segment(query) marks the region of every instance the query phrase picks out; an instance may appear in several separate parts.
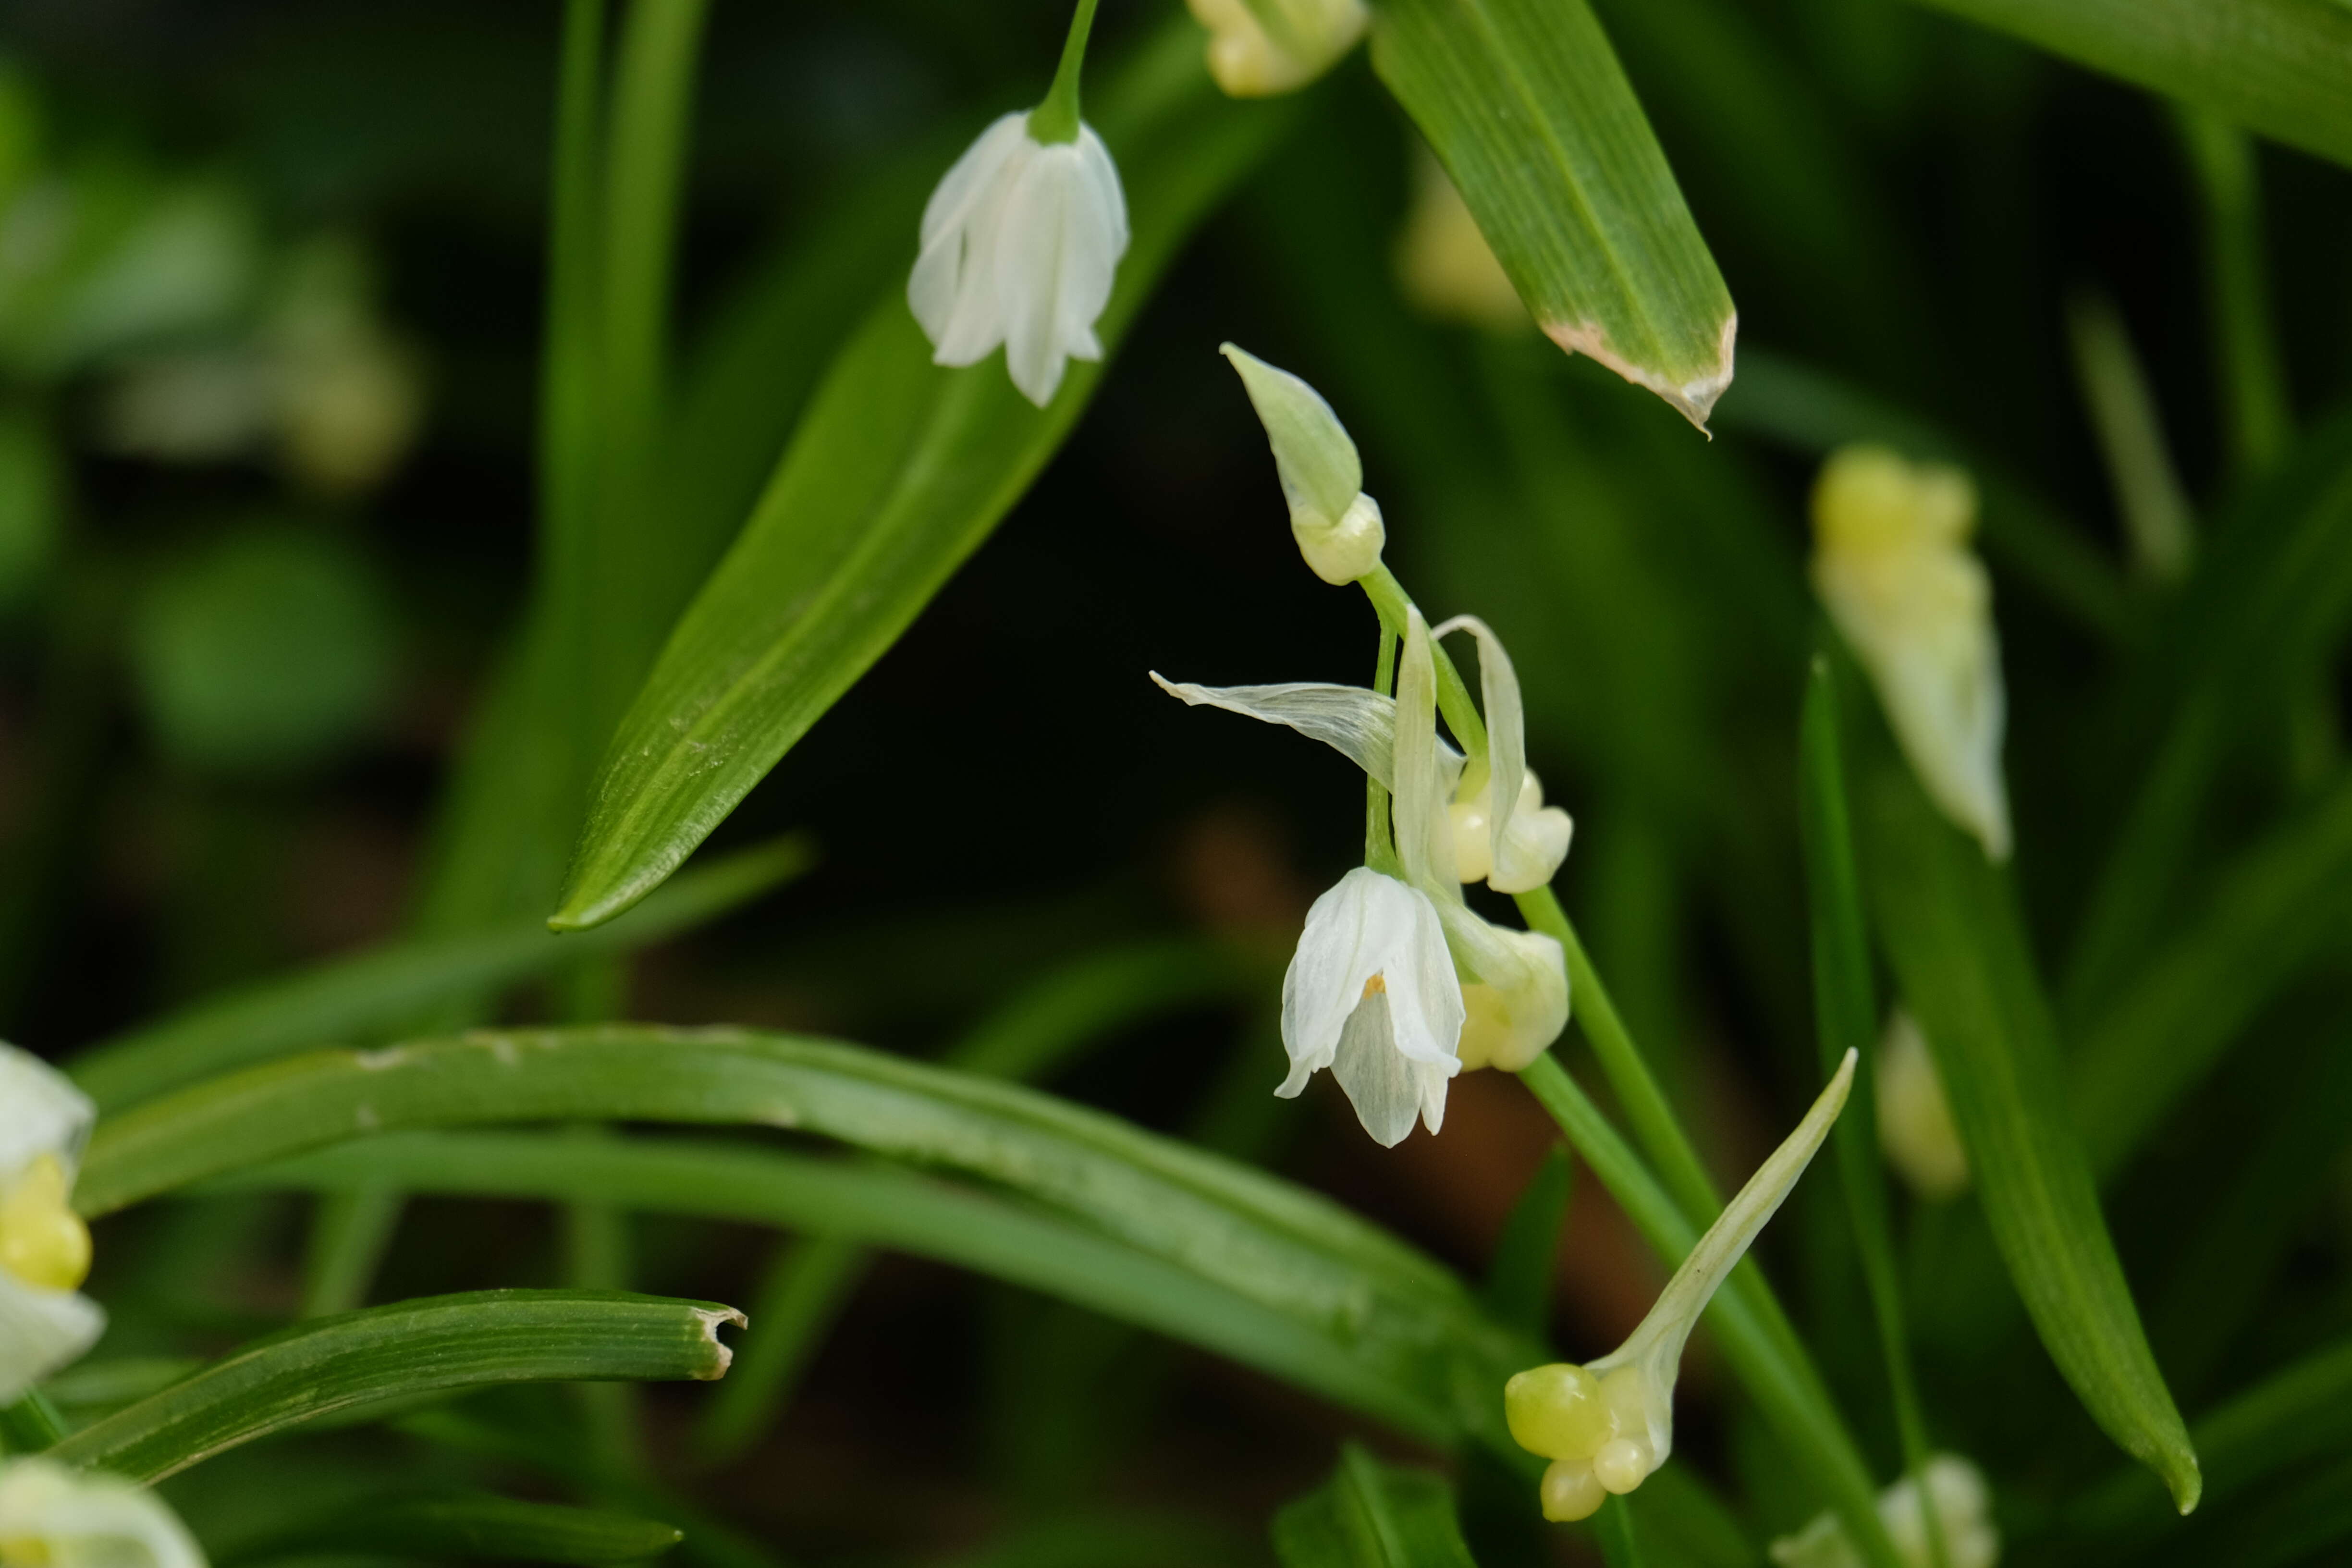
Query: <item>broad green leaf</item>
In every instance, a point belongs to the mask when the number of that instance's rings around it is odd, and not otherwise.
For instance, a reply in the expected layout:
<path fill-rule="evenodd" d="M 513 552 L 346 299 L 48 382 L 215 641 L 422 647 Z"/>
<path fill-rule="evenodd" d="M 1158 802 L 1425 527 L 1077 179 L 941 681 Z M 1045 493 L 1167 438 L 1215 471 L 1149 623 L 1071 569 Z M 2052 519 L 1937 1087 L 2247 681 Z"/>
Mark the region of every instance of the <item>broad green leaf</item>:
<path fill-rule="evenodd" d="M 2012 888 L 1975 843 L 1942 819 L 1903 765 L 1884 747 L 1868 774 L 1856 825 L 1875 918 L 1905 1000 L 1931 1046 L 1994 1237 L 2045 1347 L 2084 1405 L 2113 1439 L 2164 1479 L 2182 1512 L 2194 1509 L 2201 1489 L 2197 1456 L 2149 1349 L 2098 1203 L 2090 1163 L 2068 1115 L 2054 1020 L 2033 965 Z"/>
<path fill-rule="evenodd" d="M 610 919 L 658 885 L 896 638 L 1024 491 L 1069 432 L 1103 373 L 1100 364 L 1074 363 L 1052 406 L 1037 410 L 1013 387 L 998 358 L 955 372 L 932 365 L 930 345 L 896 293 L 881 302 L 838 355 L 743 532 L 684 615 L 607 751 L 553 928 L 581 930 Z M 1236 106 L 1215 95 L 1199 61 L 1197 35 L 1169 34 L 1187 65 L 1183 90 L 1171 94 L 1159 52 L 1107 94 L 1098 127 L 1119 161 L 1133 237 L 1097 333 L 1112 351 L 1190 230 L 1287 121 L 1281 106 Z"/>
<path fill-rule="evenodd" d="M 802 874 L 814 860 L 814 847 L 804 837 L 791 836 L 737 852 L 681 879 L 622 921 L 583 937 L 557 938 L 536 919 L 469 933 L 412 939 L 326 962 L 293 974 L 217 997 L 88 1048 L 68 1063 L 68 1072 L 104 1109 L 119 1108 L 219 1071 L 326 1043 L 346 1043 L 402 1026 L 449 998 L 511 984 L 587 953 L 622 953 L 722 916 Z"/>
<path fill-rule="evenodd" d="M 144 1482 L 160 1479 L 226 1449 L 320 1417 L 468 1387 L 527 1381 L 715 1379 L 724 1374 L 730 1355 L 716 1331 L 741 1316 L 719 1304 L 562 1291 L 505 1290 L 418 1300 L 307 1323 L 247 1345 L 168 1388 L 85 1427 L 49 1450 L 61 1462 L 111 1470 Z"/>
<path fill-rule="evenodd" d="M 1583 353 L 1661 396 L 1703 430 L 1713 404 L 1731 381 L 1738 313 L 1607 37 L 1584 0 L 1381 0 L 1374 8 L 1371 51 L 1374 68 L 1433 145 L 1513 284 L 1546 333 L 1565 351 Z"/>
<path fill-rule="evenodd" d="M 1453 1489 L 1444 1478 L 1426 1470 L 1382 1465 L 1358 1445 L 1349 1443 L 1333 1475 L 1322 1487 L 1285 1507 L 1272 1523 L 1273 1542 L 1283 1568 L 1475 1568 L 1456 1518 Z"/>
<path fill-rule="evenodd" d="M 1546 1156 L 1509 1214 L 1491 1262 L 1483 1294 L 1487 1310 L 1496 1320 L 1538 1342 L 1548 1338 L 1552 1289 L 1562 1227 L 1568 1213 L 1572 1180 L 1572 1163 L 1566 1149 L 1555 1146 Z"/>
<path fill-rule="evenodd" d="M 2152 954 L 2114 994 L 2112 1002 L 2084 1027 L 2070 1068 L 2072 1104 L 2095 1172 L 2110 1177 L 2238 1040 L 2265 1005 L 2318 959 L 2343 953 L 2352 943 L 2352 784 L 2343 784 L 2312 807 L 2278 826 L 2231 866 L 2191 925 Z"/>
<path fill-rule="evenodd" d="M 242 1070 L 100 1121 L 76 1184 L 76 1203 L 92 1215 L 276 1157 L 373 1131 L 538 1120 L 736 1123 L 794 1129 L 1018 1188 L 1030 1200 L 1354 1348 L 1328 1376 L 1354 1375 L 1352 1364 L 1422 1366 L 1410 1404 L 1391 1397 L 1389 1417 L 1423 1433 L 1499 1432 L 1499 1381 L 1529 1349 L 1482 1319 L 1459 1281 L 1439 1266 L 1328 1200 L 1190 1146 L 1033 1091 L 833 1043 L 750 1031 L 613 1027 L 480 1033 L 364 1052 L 326 1051 Z M 431 1179 L 403 1170 L 394 1184 Z"/>
<path fill-rule="evenodd" d="M 2344 89 L 2352 77 L 2352 11 L 2336 0 L 1922 0 L 1935 7 L 2006 33 L 2096 70 L 2199 105 L 2268 136 L 2345 164 L 2352 164 L 2352 98 Z"/>
<path fill-rule="evenodd" d="M 887 1165 L 711 1143 L 640 1139 L 587 1141 L 525 1134 L 398 1133 L 316 1152 L 236 1176 L 235 1188 L 334 1191 L 387 1178 L 417 1194 L 599 1202 L 642 1213 L 688 1215 L 785 1227 L 818 1238 L 907 1252 L 1027 1288 L 1211 1351 L 1431 1441 L 1458 1441 L 1468 1423 L 1452 1408 L 1459 1401 L 1492 1402 L 1494 1435 L 1500 1435 L 1498 1387 L 1517 1363 L 1465 1305 L 1406 1295 L 1370 1268 L 1317 1247 L 1311 1240 L 1255 1237 L 1261 1265 L 1250 1271 L 1213 1268 L 1192 1255 L 1213 1242 L 1208 1223 L 1162 1223 L 1125 1240 L 1093 1224 Z M 1290 1276 L 1314 1283 L 1316 1296 L 1293 1300 L 1281 1292 Z M 1031 1143 L 1007 1152 L 1052 1157 Z M 1350 1296 L 1336 1310 L 1328 1299 L 1335 1289 Z"/>
<path fill-rule="evenodd" d="M 427 1561 L 518 1562 L 593 1568 L 641 1562 L 658 1556 L 683 1538 L 677 1528 L 626 1514 L 482 1495 L 431 1495 L 380 1500 L 314 1515 L 272 1531 L 227 1561 L 247 1563 L 283 1557 L 343 1553 Z"/>

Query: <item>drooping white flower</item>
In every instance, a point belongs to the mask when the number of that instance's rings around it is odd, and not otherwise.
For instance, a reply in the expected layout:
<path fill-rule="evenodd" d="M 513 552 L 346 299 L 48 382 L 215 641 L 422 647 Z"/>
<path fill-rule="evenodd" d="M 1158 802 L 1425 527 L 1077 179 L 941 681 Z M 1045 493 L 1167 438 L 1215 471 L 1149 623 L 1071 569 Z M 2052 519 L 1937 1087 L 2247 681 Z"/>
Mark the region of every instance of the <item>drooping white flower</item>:
<path fill-rule="evenodd" d="M 1363 0 L 1187 0 L 1194 18 L 1212 34 L 1207 50 L 1208 70 L 1222 90 L 1233 97 L 1261 97 L 1291 91 L 1320 77 L 1362 37 L 1370 20 Z"/>
<path fill-rule="evenodd" d="M 1651 1311 L 1620 1349 L 1582 1367 L 1559 1363 L 1519 1373 L 1505 1387 L 1505 1410 L 1509 1430 L 1523 1448 L 1552 1461 L 1540 1483 L 1540 1501 L 1546 1519 L 1569 1521 L 1591 1516 L 1609 1494 L 1633 1491 L 1672 1453 L 1672 1396 L 1685 1344 L 1707 1303 L 1801 1175 L 1846 1102 L 1857 1058 L 1850 1050 L 1835 1075 L 1789 1139 L 1768 1158 L 1696 1245 L 1671 1279 Z"/>
<path fill-rule="evenodd" d="M 1885 447 L 1856 445 L 1833 453 L 1819 478 L 1812 500 L 1817 547 L 1811 568 L 1814 585 L 1832 619 L 1870 675 L 1903 750 L 1927 792 L 1947 816 L 1979 839 L 1990 859 L 2005 860 L 2011 852 L 2011 818 L 2000 759 L 2005 723 L 2005 697 L 1988 575 L 1967 544 L 1977 513 L 1975 488 L 1964 473 L 1949 467 L 1913 464 Z"/>
<path fill-rule="evenodd" d="M 1927 1038 L 1907 1013 L 1898 1010 L 1890 1018 L 1874 1063 L 1875 1110 L 1882 1152 L 1917 1195 L 1929 1201 L 1945 1201 L 1966 1190 L 1970 1179 L 1969 1161 Z"/>
<path fill-rule="evenodd" d="M 1348 1094 L 1366 1131 L 1384 1146 L 1393 1146 L 1408 1134 L 1417 1115 L 1433 1134 L 1442 1127 L 1446 1083 L 1461 1068 L 1454 1051 L 1464 1021 L 1463 999 L 1437 914 L 1426 894 L 1369 868 L 1357 868 L 1315 901 L 1284 982 L 1282 1035 L 1292 1067 L 1276 1095 L 1297 1096 L 1313 1072 L 1328 1068 Z"/>
<path fill-rule="evenodd" d="M 979 363 L 1002 343 L 1012 381 L 1026 398 L 1043 408 L 1055 395 L 1068 359 L 1100 360 L 1103 351 L 1095 331 L 1130 235 L 1117 167 L 1093 129 L 1080 124 L 1073 141 L 1041 143 L 1032 133 L 1031 114 L 1016 110 L 995 121 L 947 172 L 929 201 L 920 225 L 920 251 L 908 284 L 909 307 L 935 347 L 934 363 L 955 367 Z"/>
<path fill-rule="evenodd" d="M 1924 1468 L 1927 1499 L 1932 1505 L 1949 1568 L 1994 1568 L 2000 1555 L 2000 1535 L 1991 1515 L 1990 1490 L 1979 1468 L 1963 1457 L 1949 1453 L 1932 1454 Z M 1796 1533 L 1775 1540 L 1769 1548 L 1771 1560 L 1781 1568 L 1862 1568 L 1863 1563 L 1834 1512 L 1823 1511 Z M 1882 1492 L 1876 1510 L 1905 1568 L 1934 1568 L 1935 1561 L 1917 1479 L 1908 1475 Z"/>
<path fill-rule="evenodd" d="M 51 1460 L 34 1457 L 0 1461 L 0 1561 L 12 1568 L 205 1568 L 205 1556 L 183 1523 L 163 1501 L 143 1487 L 107 1473 L 79 1471 Z"/>
<path fill-rule="evenodd" d="M 1525 763 L 1524 705 L 1516 671 L 1499 638 L 1480 618 L 1465 614 L 1437 626 L 1432 635 L 1438 638 L 1456 630 L 1468 631 L 1477 642 L 1482 691 L 1489 748 L 1485 778 L 1467 780 L 1450 804 L 1458 873 L 1464 882 L 1485 880 L 1496 891 L 1517 895 L 1548 885 L 1568 855 L 1574 824 L 1563 808 L 1544 806 L 1540 784 Z M 1499 812 L 1496 801 L 1507 803 Z"/>
<path fill-rule="evenodd" d="M 1229 342 L 1219 350 L 1237 370 L 1268 437 L 1291 519 L 1294 538 L 1309 567 L 1325 582 L 1337 586 L 1355 581 L 1380 566 L 1386 538 L 1379 503 L 1361 490 L 1362 474 L 1359 450 L 1326 400 L 1300 377 L 1270 365 Z"/>
<path fill-rule="evenodd" d="M 64 1077 L 31 1054 L 0 1042 L 0 1405 L 16 1400 L 33 1385 L 85 1352 L 102 1332 L 106 1318 L 97 1304 L 76 1292 L 90 1265 L 90 1235 L 68 1203 L 80 1150 L 96 1113 L 89 1100 Z"/>

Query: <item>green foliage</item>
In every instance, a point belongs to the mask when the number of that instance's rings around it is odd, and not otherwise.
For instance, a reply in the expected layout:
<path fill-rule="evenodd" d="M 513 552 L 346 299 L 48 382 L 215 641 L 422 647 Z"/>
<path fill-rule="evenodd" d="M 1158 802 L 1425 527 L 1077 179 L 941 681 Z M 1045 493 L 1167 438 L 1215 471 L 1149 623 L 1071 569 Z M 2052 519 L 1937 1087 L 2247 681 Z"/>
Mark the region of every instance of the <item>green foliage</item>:
<path fill-rule="evenodd" d="M 390 1498 L 297 1520 L 228 1561 L 248 1563 L 318 1553 L 354 1553 L 437 1561 L 524 1562 L 588 1568 L 640 1562 L 659 1556 L 683 1538 L 675 1527 L 619 1513 L 489 1496 L 426 1495 Z"/>
<path fill-rule="evenodd" d="M 1455 1516 L 1453 1489 L 1444 1479 L 1426 1470 L 1382 1465 L 1358 1445 L 1349 1444 L 1332 1478 L 1318 1489 L 1283 1508 L 1273 1522 L 1273 1541 L 1283 1568 L 1475 1568 Z"/>
<path fill-rule="evenodd" d="M 1606 37 L 1583 1 L 1485 0 L 1453 5 L 1435 0 L 1384 0 L 1374 8 L 1374 66 L 1430 141 L 1537 323 L 1565 350 L 1586 354 L 1663 397 L 1700 427 L 1731 377 L 1736 316 L 1730 297 Z"/>

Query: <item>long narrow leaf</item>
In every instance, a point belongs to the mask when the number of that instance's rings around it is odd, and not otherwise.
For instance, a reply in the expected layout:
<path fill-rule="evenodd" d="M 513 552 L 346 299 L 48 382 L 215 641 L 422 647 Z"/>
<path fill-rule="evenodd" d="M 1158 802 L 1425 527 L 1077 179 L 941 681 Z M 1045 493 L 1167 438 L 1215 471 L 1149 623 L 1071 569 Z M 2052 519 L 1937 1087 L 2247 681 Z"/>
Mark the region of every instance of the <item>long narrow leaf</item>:
<path fill-rule="evenodd" d="M 1429 1471 L 1381 1465 L 1357 1445 L 1349 1444 L 1334 1474 L 1322 1487 L 1286 1506 L 1273 1521 L 1273 1542 L 1283 1568 L 1475 1568 L 1456 1517 L 1452 1487 L 1441 1477 Z"/>
<path fill-rule="evenodd" d="M 2197 1457 L 2148 1346 L 2099 1205 L 2089 1163 L 2068 1116 L 2054 1022 L 2035 971 L 2011 889 L 1975 844 L 1945 821 L 1887 748 L 1872 771 L 1858 822 L 1874 910 L 1906 1000 L 1931 1045 L 1996 1241 L 2044 1344 L 2086 1408 L 2119 1446 L 2162 1476 L 2182 1512 L 2194 1509 L 2201 1489 Z"/>
<path fill-rule="evenodd" d="M 1520 296 L 1549 337 L 1658 395 L 1703 429 L 1715 400 L 1732 381 L 1737 318 L 1732 300 L 1605 34 L 1583 0 L 1384 0 L 1374 8 L 1373 66 L 1433 146 Z"/>
<path fill-rule="evenodd" d="M 348 1043 L 404 1026 L 445 1000 L 538 975 L 583 954 L 627 952 L 719 918 L 799 876 L 814 862 L 814 847 L 806 837 L 793 835 L 735 853 L 678 880 L 623 921 L 583 937 L 555 938 L 536 919 L 471 933 L 415 939 L 321 963 L 299 973 L 215 998 L 90 1047 L 69 1061 L 68 1071 L 103 1109 L 118 1108 L 223 1070 L 323 1043 Z"/>
<path fill-rule="evenodd" d="M 2008 33 L 2090 68 L 2197 104 L 2279 141 L 2352 165 L 2352 98 L 2345 89 L 2352 76 L 2352 12 L 2336 0 L 1922 0 L 1926 4 Z"/>
<path fill-rule="evenodd" d="M 488 1496 L 456 1495 L 394 1498 L 335 1509 L 273 1531 L 227 1560 L 234 1564 L 298 1555 L 352 1553 L 373 1557 L 392 1555 L 430 1562 L 538 1563 L 587 1568 L 643 1562 L 659 1555 L 682 1539 L 677 1528 L 626 1514 Z"/>
<path fill-rule="evenodd" d="M 106 1468 L 145 1482 L 162 1479 L 225 1449 L 327 1415 L 445 1391 L 523 1381 L 717 1379 L 726 1372 L 730 1352 L 717 1336 L 720 1325 L 743 1321 L 734 1310 L 716 1304 L 562 1291 L 495 1291 L 414 1300 L 307 1323 L 236 1351 L 173 1386 L 84 1428 L 49 1450 L 60 1462 Z"/>
<path fill-rule="evenodd" d="M 1066 437 L 1103 373 L 1099 364 L 1074 363 L 1050 408 L 1031 407 L 994 359 L 960 371 L 940 370 L 903 299 L 885 299 L 838 356 L 744 531 L 680 621 L 606 753 L 565 890 L 551 925 L 580 930 L 608 920 L 656 887 L 891 644 L 1018 499 Z M 1187 90 L 1170 96 L 1152 58 L 1109 101 L 1104 125 L 1126 184 L 1133 237 L 1097 334 L 1113 349 L 1182 241 L 1230 184 L 1265 149 L 1286 117 L 1279 107 L 1231 105 L 1214 95 L 1197 60 L 1197 41 L 1174 35 L 1191 55 Z M 1122 132 L 1120 98 L 1152 105 Z"/>

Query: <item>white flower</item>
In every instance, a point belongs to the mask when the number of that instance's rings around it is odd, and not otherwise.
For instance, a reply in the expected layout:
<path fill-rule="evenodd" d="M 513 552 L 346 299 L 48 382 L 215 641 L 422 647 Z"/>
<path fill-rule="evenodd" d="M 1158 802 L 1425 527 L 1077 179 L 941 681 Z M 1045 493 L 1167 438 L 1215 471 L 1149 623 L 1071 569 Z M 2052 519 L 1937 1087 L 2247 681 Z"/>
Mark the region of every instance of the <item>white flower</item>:
<path fill-rule="evenodd" d="M 1540 784 L 1525 764 L 1524 705 L 1515 670 L 1500 640 L 1480 618 L 1465 615 L 1444 623 L 1431 635 L 1440 638 L 1457 629 L 1470 632 L 1478 645 L 1482 696 L 1489 738 L 1488 765 L 1482 779 L 1465 778 L 1450 805 L 1458 876 L 1465 882 L 1486 880 L 1494 890 L 1516 895 L 1547 886 L 1566 858 L 1574 826 L 1564 809 L 1543 806 Z M 1511 804 L 1498 815 L 1492 803 L 1499 798 Z"/>
<path fill-rule="evenodd" d="M 2000 1552 L 2000 1535 L 1990 1515 L 1990 1491 L 1979 1469 L 1965 1458 L 1947 1452 L 1931 1455 L 1924 1468 L 1927 1498 L 1933 1506 L 1948 1568 L 1994 1568 Z M 1862 1568 L 1862 1562 L 1834 1513 L 1824 1511 L 1797 1533 L 1773 1541 L 1769 1554 L 1779 1568 Z M 1906 1568 L 1932 1568 L 1935 1562 L 1916 1479 L 1907 1476 L 1882 1492 L 1877 1511 Z"/>
<path fill-rule="evenodd" d="M 1220 350 L 1240 374 L 1268 437 L 1291 519 L 1294 538 L 1309 567 L 1324 581 L 1336 586 L 1358 580 L 1380 566 L 1386 536 L 1379 503 L 1361 490 L 1361 464 L 1356 447 L 1327 401 L 1301 378 L 1270 365 L 1227 342 Z"/>
<path fill-rule="evenodd" d="M 1968 476 L 1954 468 L 1912 464 L 1887 448 L 1857 445 L 1832 455 L 1812 496 L 1817 547 L 1811 568 L 1815 587 L 1831 616 L 1870 674 L 1905 752 L 1926 790 L 1946 815 L 1979 838 L 1990 858 L 2004 861 L 2011 852 L 2011 822 L 2000 757 L 2005 722 L 2005 698 L 1987 574 L 1966 544 L 1975 519 L 1976 495 Z"/>
<path fill-rule="evenodd" d="M 935 347 L 934 363 L 956 367 L 976 363 L 1003 343 L 1012 381 L 1029 400 L 1043 408 L 1059 387 L 1067 358 L 1099 361 L 1103 351 L 1093 328 L 1109 299 L 1114 275 L 1130 237 L 1117 167 L 1094 131 L 1080 124 L 1074 142 L 1042 144 L 1031 135 L 1029 114 L 1013 111 L 994 121 L 947 172 L 927 205 L 920 226 L 920 252 L 908 281 L 908 304 Z"/>
<path fill-rule="evenodd" d="M 1970 1178 L 1968 1158 L 1928 1044 L 1914 1020 L 1899 1009 L 1890 1019 L 1874 1062 L 1875 1105 L 1881 1148 L 1886 1158 L 1920 1197 L 1933 1202 L 1950 1199 L 1968 1188 Z"/>
<path fill-rule="evenodd" d="M 1313 1072 L 1328 1067 L 1348 1094 L 1366 1131 L 1383 1146 L 1393 1146 L 1408 1134 L 1417 1115 L 1433 1134 L 1442 1127 L 1446 1083 L 1461 1068 L 1454 1050 L 1464 1022 L 1464 1003 L 1436 911 L 1424 893 L 1368 868 L 1357 868 L 1315 901 L 1284 982 L 1282 1034 L 1292 1068 L 1276 1093 L 1287 1099 L 1299 1093 Z"/>
<path fill-rule="evenodd" d="M 1187 0 L 1194 18 L 1212 34 L 1207 52 L 1208 68 L 1222 90 L 1233 97 L 1267 96 L 1290 91 L 1320 77 L 1364 35 L 1370 16 L 1361 0 Z"/>
<path fill-rule="evenodd" d="M 86 1352 L 105 1328 L 102 1310 L 75 1290 L 87 1275 L 90 1255 L 89 1233 L 68 1202 L 80 1149 L 96 1112 L 89 1099 L 45 1062 L 14 1047 L 0 1043 L 0 1405 L 16 1400 L 36 1384 Z"/>
<path fill-rule="evenodd" d="M 14 1568 L 205 1568 L 205 1559 L 200 1548 L 170 1508 L 150 1491 L 125 1479 L 100 1472 L 80 1472 L 43 1458 L 25 1458 L 0 1462 L 0 1561 Z"/>
<path fill-rule="evenodd" d="M 1559 1363 L 1516 1373 L 1505 1389 L 1506 1418 L 1520 1447 L 1552 1461 L 1539 1485 L 1545 1518 L 1566 1521 L 1591 1516 L 1610 1493 L 1630 1493 L 1664 1461 L 1673 1448 L 1672 1396 L 1685 1344 L 1707 1303 L 1801 1175 L 1844 1105 L 1856 1066 L 1852 1050 L 1799 1126 L 1750 1178 L 1677 1268 L 1651 1311 L 1619 1350 L 1581 1367 Z"/>

